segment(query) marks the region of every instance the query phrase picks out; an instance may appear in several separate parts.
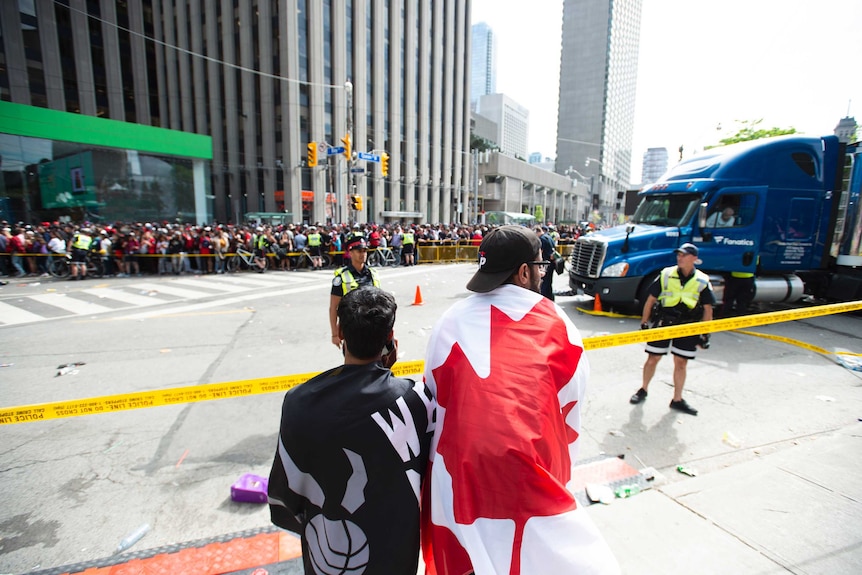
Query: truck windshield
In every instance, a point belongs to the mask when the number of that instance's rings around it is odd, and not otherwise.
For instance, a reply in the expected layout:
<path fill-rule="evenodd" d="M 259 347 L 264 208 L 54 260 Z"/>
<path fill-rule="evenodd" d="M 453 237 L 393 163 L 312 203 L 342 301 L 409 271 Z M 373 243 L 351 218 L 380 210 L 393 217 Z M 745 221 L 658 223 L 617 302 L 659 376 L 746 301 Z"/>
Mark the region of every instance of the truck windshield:
<path fill-rule="evenodd" d="M 642 199 L 632 219 L 633 223 L 663 226 L 682 226 L 691 219 L 696 212 L 701 200 L 701 196 L 697 194 L 651 194 Z"/>

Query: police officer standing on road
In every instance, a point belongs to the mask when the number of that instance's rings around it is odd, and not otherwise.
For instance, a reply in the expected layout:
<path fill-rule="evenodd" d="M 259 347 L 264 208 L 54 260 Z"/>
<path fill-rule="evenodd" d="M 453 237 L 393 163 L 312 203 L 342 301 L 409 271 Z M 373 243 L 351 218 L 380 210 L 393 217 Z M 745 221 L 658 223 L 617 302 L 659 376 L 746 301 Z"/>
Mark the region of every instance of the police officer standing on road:
<path fill-rule="evenodd" d="M 342 297 L 351 291 L 366 286 L 381 287 L 376 271 L 366 265 L 367 255 L 367 244 L 364 236 L 361 232 L 357 234 L 349 234 L 346 239 L 344 247 L 350 258 L 350 262 L 346 265 L 335 270 L 332 284 L 329 311 L 329 317 L 331 332 L 331 342 L 340 349 L 342 341 L 339 332 L 337 310 Z"/>
<path fill-rule="evenodd" d="M 307 243 L 312 262 L 312 269 L 322 269 L 322 258 L 321 254 L 322 242 L 321 234 L 317 230 L 316 226 L 310 226 L 307 238 Z"/>
<path fill-rule="evenodd" d="M 685 243 L 675 250 L 678 265 L 663 269 L 656 281 L 650 286 L 649 294 L 642 313 L 641 329 L 649 329 L 654 307 L 657 303 L 654 327 L 660 327 L 712 320 L 715 300 L 708 276 L 694 267 L 702 262 L 698 259 L 698 248 L 690 243 Z M 688 360 L 696 358 L 696 346 L 707 347 L 709 338 L 707 334 L 689 336 L 669 340 L 651 341 L 646 344 L 647 359 L 642 372 L 642 386 L 630 399 L 630 403 L 637 404 L 647 398 L 647 389 L 660 359 L 670 351 L 673 355 L 674 363 L 673 380 L 674 390 L 670 408 L 692 415 L 697 415 L 698 411 L 689 405 L 681 396 L 685 382 Z"/>
<path fill-rule="evenodd" d="M 73 238 L 71 248 L 71 275 L 70 280 L 81 280 L 85 279 L 87 270 L 87 256 L 93 241 L 88 228 L 83 228 L 76 232 Z"/>

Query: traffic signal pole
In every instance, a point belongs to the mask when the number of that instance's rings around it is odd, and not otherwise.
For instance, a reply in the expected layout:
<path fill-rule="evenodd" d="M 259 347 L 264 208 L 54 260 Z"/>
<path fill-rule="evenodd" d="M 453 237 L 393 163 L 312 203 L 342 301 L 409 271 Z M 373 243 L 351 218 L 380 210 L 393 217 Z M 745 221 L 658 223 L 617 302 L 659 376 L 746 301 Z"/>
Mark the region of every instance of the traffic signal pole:
<path fill-rule="evenodd" d="M 345 156 L 347 159 L 348 172 L 347 173 L 347 190 L 345 190 L 345 213 L 347 211 L 347 203 L 346 198 L 355 194 L 356 186 L 356 175 L 352 172 L 355 164 L 351 143 L 352 139 L 353 115 L 353 83 L 348 79 L 345 83 L 345 88 L 347 104 L 347 115 L 346 119 L 347 125 L 346 135 L 343 141 L 345 144 Z M 346 213 L 345 214 L 343 220 L 350 220 Z M 341 216 L 339 211 L 339 218 Z M 356 218 L 354 213 L 354 220 Z"/>

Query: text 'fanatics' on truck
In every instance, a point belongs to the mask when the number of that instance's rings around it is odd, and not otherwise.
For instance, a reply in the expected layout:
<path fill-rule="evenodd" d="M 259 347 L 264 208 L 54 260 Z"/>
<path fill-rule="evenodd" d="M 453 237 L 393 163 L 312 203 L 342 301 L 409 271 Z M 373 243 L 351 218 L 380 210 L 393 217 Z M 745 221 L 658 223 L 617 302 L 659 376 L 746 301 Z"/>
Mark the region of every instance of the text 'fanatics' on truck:
<path fill-rule="evenodd" d="M 722 298 L 724 281 L 732 273 L 755 274 L 755 302 L 793 302 L 807 295 L 827 301 L 852 301 L 862 299 L 862 205 L 859 198 L 862 185 L 862 151 L 857 143 L 846 145 L 833 136 L 809 137 L 792 135 L 741 143 L 708 150 L 675 166 L 656 183 L 639 191 L 639 205 L 629 224 L 594 232 L 578 239 L 571 255 L 570 288 L 591 295 L 600 294 L 603 304 L 631 308 L 643 304 L 648 287 L 662 269 L 675 263 L 674 249 L 687 241 L 699 247 L 700 269 L 709 274 L 719 302 Z"/>

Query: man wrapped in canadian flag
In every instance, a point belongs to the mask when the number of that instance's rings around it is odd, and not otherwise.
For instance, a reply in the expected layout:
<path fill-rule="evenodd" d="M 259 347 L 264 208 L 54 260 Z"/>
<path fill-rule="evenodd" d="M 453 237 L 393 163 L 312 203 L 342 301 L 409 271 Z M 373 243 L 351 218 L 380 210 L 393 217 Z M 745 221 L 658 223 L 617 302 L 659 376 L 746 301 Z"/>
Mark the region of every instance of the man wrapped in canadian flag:
<path fill-rule="evenodd" d="M 479 269 L 466 286 L 476 294 L 450 307 L 435 327 L 427 349 L 425 380 L 439 402 L 430 463 L 423 488 L 422 551 L 428 575 L 487 575 L 619 573 L 618 564 L 600 533 L 567 486 L 577 454 L 581 404 L 589 371 L 580 333 L 558 305 L 539 294 L 541 278 L 552 262 L 541 261 L 539 238 L 526 227 L 505 225 L 488 232 L 479 246 Z"/>

